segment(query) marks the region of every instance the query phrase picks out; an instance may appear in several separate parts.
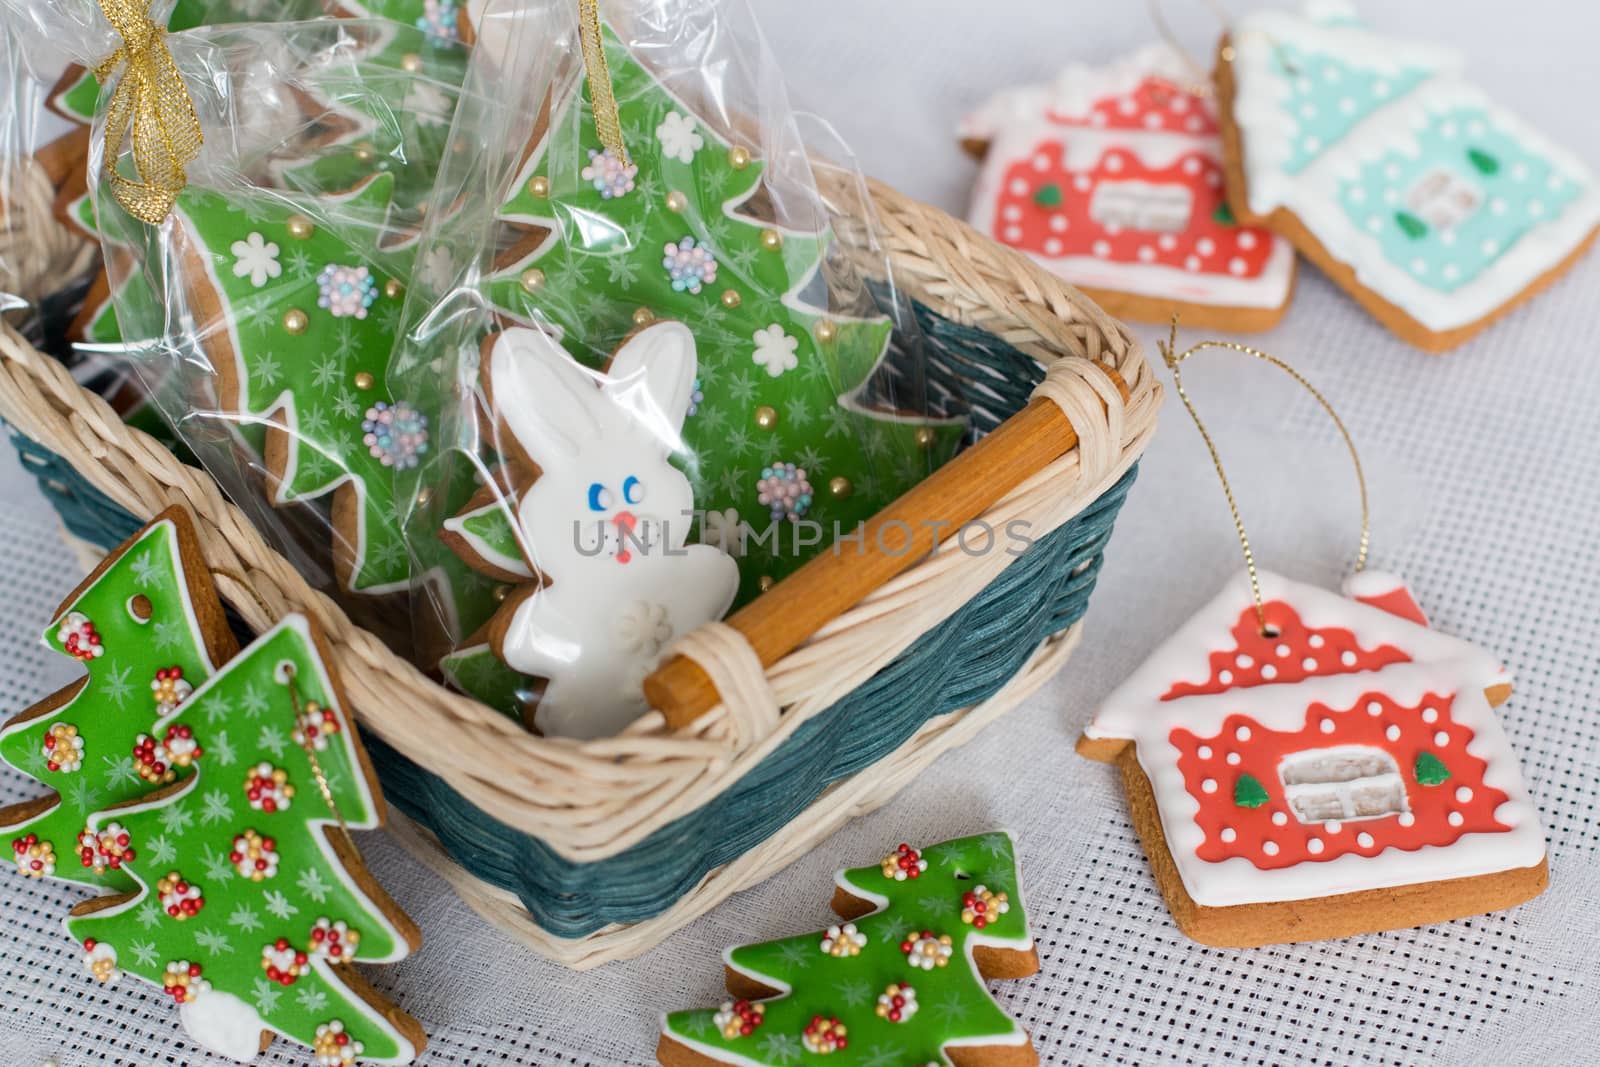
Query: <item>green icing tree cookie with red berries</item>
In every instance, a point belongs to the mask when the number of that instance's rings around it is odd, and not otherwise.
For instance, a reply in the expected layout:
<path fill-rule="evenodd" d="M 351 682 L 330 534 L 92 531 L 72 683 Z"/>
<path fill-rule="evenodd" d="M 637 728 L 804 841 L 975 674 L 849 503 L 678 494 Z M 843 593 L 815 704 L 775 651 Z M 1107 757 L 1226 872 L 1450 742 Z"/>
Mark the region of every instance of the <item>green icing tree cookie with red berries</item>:
<path fill-rule="evenodd" d="M 819 933 L 732 948 L 725 955 L 727 987 L 734 998 L 715 1009 L 671 1013 L 664 1018 L 657 1057 L 667 1067 L 725 1064 L 789 1067 L 823 1057 L 841 1067 L 865 1067 L 956 1063 L 964 1067 L 1017 1067 L 1038 1062 L 1026 1031 L 999 1007 L 983 983 L 985 979 L 1024 977 L 1038 971 L 1038 960 L 1022 903 L 1019 870 L 1011 834 L 998 830 L 917 850 L 903 843 L 877 865 L 840 872 L 832 905 L 842 922 Z"/>
<path fill-rule="evenodd" d="M 82 661 L 88 675 L 24 712 L 0 729 L 0 760 L 51 786 L 53 793 L 0 810 L 0 837 L 20 873 L 28 877 L 57 879 L 125 893 L 135 887 L 124 866 L 138 851 L 115 819 L 91 829 L 90 816 L 99 809 L 123 803 L 190 775 L 209 749 L 213 758 L 225 758 L 242 739 L 241 730 L 215 707 L 213 718 L 191 725 L 158 724 L 237 650 L 186 513 L 174 508 L 160 516 L 107 558 L 64 602 L 42 637 L 48 647 Z M 176 846 L 167 834 L 145 844 L 162 853 Z"/>
<path fill-rule="evenodd" d="M 154 986 L 174 1001 L 188 1037 L 215 1053 L 248 1061 L 276 1034 L 313 1049 L 321 1065 L 338 1067 L 355 1062 L 409 1063 L 426 1041 L 418 1023 L 385 1001 L 348 966 L 354 962 L 396 962 L 421 944 L 418 930 L 363 867 L 348 830 L 376 829 L 384 821 L 385 804 L 313 625 L 293 614 L 265 633 L 156 724 L 190 726 L 198 737 L 209 722 L 238 722 L 240 737 L 227 752 L 207 751 L 191 775 L 148 796 L 99 812 L 89 822 L 97 832 L 118 825 L 136 852 L 122 867 L 135 884 L 134 892 L 87 901 L 74 909 L 66 927 L 84 949 L 86 967 L 104 982 L 125 973 Z"/>

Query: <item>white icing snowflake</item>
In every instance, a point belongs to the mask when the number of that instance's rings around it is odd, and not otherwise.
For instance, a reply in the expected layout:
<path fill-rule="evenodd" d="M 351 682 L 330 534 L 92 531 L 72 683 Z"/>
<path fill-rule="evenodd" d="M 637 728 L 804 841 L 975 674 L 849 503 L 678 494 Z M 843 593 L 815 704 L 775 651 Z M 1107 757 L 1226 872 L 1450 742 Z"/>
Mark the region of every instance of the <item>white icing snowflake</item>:
<path fill-rule="evenodd" d="M 671 639 L 673 631 L 666 606 L 655 602 L 636 601 L 623 610 L 617 618 L 617 633 L 625 651 L 638 656 L 656 657 Z"/>
<path fill-rule="evenodd" d="M 703 138 L 696 130 L 694 121 L 673 110 L 667 114 L 655 131 L 665 156 L 685 164 L 692 163 L 695 154 L 704 144 Z"/>
<path fill-rule="evenodd" d="M 580 172 L 582 178 L 587 181 L 607 200 L 621 197 L 634 189 L 639 167 L 630 163 L 626 165 L 608 149 L 598 150 L 590 149 L 588 153 L 589 163 Z"/>
<path fill-rule="evenodd" d="M 433 247 L 423 254 L 416 269 L 416 276 L 430 292 L 442 292 L 452 281 L 453 266 L 449 252 L 441 247 Z"/>
<path fill-rule="evenodd" d="M 279 277 L 283 270 L 278 261 L 279 249 L 278 243 L 265 241 L 260 232 L 251 232 L 245 239 L 233 242 L 229 249 L 236 258 L 233 268 L 234 276 L 243 278 L 248 277 L 253 287 L 260 288 L 270 279 Z"/>
<path fill-rule="evenodd" d="M 775 378 L 798 366 L 797 352 L 799 341 L 785 332 L 781 325 L 773 324 L 754 333 L 753 340 L 756 346 L 752 356 L 754 362 L 765 369 L 768 375 Z"/>
<path fill-rule="evenodd" d="M 722 510 L 713 509 L 704 512 L 701 518 L 701 534 L 700 543 L 717 547 L 730 556 L 739 557 L 745 553 L 745 528 L 736 509 L 729 508 Z"/>

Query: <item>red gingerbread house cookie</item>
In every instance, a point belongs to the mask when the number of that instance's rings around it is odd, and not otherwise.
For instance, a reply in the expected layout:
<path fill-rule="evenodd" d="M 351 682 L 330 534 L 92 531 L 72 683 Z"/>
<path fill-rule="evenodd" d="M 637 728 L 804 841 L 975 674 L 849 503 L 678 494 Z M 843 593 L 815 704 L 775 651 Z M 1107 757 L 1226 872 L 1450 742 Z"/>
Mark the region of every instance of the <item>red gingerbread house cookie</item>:
<path fill-rule="evenodd" d="M 1212 101 L 1194 91 L 1194 77 L 1171 48 L 1155 45 L 1109 68 L 1069 67 L 1052 86 L 1003 92 L 961 124 L 962 144 L 985 159 L 975 190 L 969 221 L 981 231 L 1025 253 L 1086 292 L 1116 316 L 1162 322 L 1179 311 L 1187 324 L 1237 330 L 1268 329 L 1281 318 L 1292 290 L 1296 262 L 1289 244 L 1263 228 L 1237 225 L 1225 201 L 1221 138 Z"/>
<path fill-rule="evenodd" d="M 1173 916 L 1185 934 L 1206 944 L 1237 946 L 1320 939 L 1437 922 L 1509 907 L 1536 896 L 1548 884 L 1544 839 L 1515 755 L 1493 709 L 1510 695 L 1510 677 L 1493 656 L 1468 642 L 1433 631 L 1403 585 L 1390 575 L 1358 574 L 1341 595 L 1262 572 L 1260 577 L 1268 629 L 1264 634 L 1244 575 L 1187 624 L 1109 697 L 1078 743 L 1080 754 L 1119 763 L 1133 818 Z"/>

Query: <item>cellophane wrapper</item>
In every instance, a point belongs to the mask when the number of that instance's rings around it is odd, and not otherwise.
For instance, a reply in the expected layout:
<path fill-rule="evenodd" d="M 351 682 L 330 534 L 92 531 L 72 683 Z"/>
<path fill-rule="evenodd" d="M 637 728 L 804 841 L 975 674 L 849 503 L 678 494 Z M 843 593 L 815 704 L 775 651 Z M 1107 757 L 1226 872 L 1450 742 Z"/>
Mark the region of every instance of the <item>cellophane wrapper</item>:
<path fill-rule="evenodd" d="M 605 73 L 585 50 L 582 6 L 568 0 L 491 0 L 467 5 L 464 28 L 473 48 L 452 139 L 438 176 L 391 379 L 400 403 L 428 415 L 428 451 L 401 473 L 397 495 L 416 572 L 431 577 L 413 584 L 416 645 L 453 684 L 548 734 L 586 739 L 614 734 L 647 711 L 640 685 L 679 636 L 759 596 L 818 552 L 859 550 L 849 535 L 955 451 L 966 424 L 950 397 L 929 397 L 915 320 L 888 267 L 863 179 L 835 137 L 792 111 L 774 58 L 741 0 L 646 0 L 597 6 Z M 618 138 L 606 132 L 605 85 L 615 101 Z"/>
<path fill-rule="evenodd" d="M 93 163 L 95 204 L 123 346 L 164 421 L 272 543 L 315 585 L 340 598 L 352 618 L 409 655 L 413 628 L 404 619 L 413 575 L 394 496 L 396 470 L 427 443 L 388 433 L 396 402 L 387 377 L 427 209 L 467 61 L 453 29 L 381 19 L 324 17 L 304 21 L 203 26 L 165 37 L 205 140 L 167 219 L 154 226 L 124 212 L 107 177 L 112 167 L 130 179 L 140 175 L 131 135 L 117 159 Z M 115 75 L 100 94 L 102 117 L 119 84 Z"/>

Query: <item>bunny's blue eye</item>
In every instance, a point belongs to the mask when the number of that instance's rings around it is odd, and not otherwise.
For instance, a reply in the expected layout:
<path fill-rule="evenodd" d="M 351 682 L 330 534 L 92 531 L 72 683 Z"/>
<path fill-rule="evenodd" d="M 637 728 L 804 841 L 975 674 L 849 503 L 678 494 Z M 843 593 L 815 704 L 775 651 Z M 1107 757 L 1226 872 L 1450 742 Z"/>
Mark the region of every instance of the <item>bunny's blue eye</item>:
<path fill-rule="evenodd" d="M 602 512 L 608 510 L 610 503 L 610 493 L 602 483 L 596 482 L 591 484 L 588 490 L 588 505 L 591 511 Z"/>
<path fill-rule="evenodd" d="M 622 489 L 625 502 L 630 505 L 636 505 L 642 501 L 644 494 L 644 485 L 637 477 L 630 476 L 625 479 Z"/>

